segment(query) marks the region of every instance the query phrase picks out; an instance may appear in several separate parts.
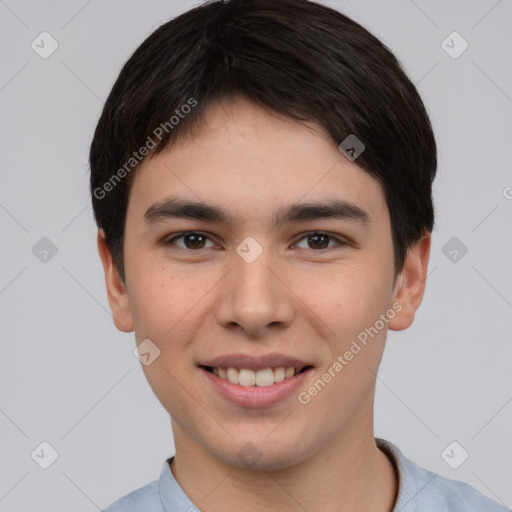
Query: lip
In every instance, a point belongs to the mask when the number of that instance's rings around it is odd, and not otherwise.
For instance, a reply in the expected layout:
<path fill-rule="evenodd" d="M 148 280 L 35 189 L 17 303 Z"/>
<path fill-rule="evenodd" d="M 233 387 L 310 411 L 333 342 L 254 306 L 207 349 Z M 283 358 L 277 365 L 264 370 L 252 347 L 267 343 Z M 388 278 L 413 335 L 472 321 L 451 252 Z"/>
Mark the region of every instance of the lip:
<path fill-rule="evenodd" d="M 233 403 L 240 406 L 250 408 L 260 408 L 272 406 L 282 401 L 294 393 L 305 381 L 314 368 L 312 366 L 303 371 L 282 381 L 268 386 L 244 386 L 237 384 L 233 384 L 224 380 L 202 367 L 199 368 L 203 375 L 207 378 L 210 385 L 216 392 Z M 304 366 L 310 366 L 301 364 Z"/>
<path fill-rule="evenodd" d="M 198 366 L 207 366 L 212 368 L 219 367 L 227 368 L 231 367 L 239 369 L 250 369 L 255 371 L 262 370 L 267 368 L 290 367 L 301 369 L 307 366 L 314 366 L 308 362 L 282 354 L 274 353 L 259 356 L 240 354 L 233 354 L 220 356 L 198 363 Z"/>

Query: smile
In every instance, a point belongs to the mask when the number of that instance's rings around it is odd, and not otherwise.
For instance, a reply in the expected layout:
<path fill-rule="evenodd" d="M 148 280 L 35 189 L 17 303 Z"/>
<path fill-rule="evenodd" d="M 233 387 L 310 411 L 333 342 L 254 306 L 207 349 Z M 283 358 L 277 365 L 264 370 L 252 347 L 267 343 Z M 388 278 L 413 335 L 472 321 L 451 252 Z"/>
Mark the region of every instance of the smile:
<path fill-rule="evenodd" d="M 213 367 L 207 366 L 200 366 L 201 371 L 206 380 L 207 384 L 203 389 L 209 401 L 211 395 L 211 400 L 226 400 L 232 404 L 246 408 L 264 408 L 273 406 L 295 397 L 299 389 L 306 385 L 309 376 L 314 370 L 314 366 L 297 367 L 282 367 L 254 369 L 217 366 Z"/>
<path fill-rule="evenodd" d="M 248 368 L 220 367 L 211 367 L 205 366 L 204 368 L 224 381 L 246 387 L 252 386 L 263 387 L 267 387 L 291 378 L 311 367 L 308 366 L 302 368 L 286 367 L 282 366 L 274 368 L 267 368 L 256 371 Z"/>

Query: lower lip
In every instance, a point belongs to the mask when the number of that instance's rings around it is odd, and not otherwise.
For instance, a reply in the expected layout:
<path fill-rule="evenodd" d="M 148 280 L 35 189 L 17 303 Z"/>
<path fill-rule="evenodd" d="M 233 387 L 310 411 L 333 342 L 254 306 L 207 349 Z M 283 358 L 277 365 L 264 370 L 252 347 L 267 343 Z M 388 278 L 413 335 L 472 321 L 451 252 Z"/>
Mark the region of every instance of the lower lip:
<path fill-rule="evenodd" d="M 258 408 L 270 406 L 278 403 L 288 397 L 303 384 L 313 368 L 309 368 L 306 370 L 282 381 L 268 386 L 244 386 L 231 383 L 222 379 L 204 368 L 200 368 L 216 390 L 223 396 L 238 405 L 251 408 Z"/>

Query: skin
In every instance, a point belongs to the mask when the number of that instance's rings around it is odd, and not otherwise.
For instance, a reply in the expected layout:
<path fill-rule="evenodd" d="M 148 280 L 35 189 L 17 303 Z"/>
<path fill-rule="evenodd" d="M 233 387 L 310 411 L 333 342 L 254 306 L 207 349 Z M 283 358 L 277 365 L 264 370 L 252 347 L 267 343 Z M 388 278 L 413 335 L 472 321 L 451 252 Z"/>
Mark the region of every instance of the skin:
<path fill-rule="evenodd" d="M 116 327 L 125 332 L 135 331 L 137 344 L 148 338 L 161 349 L 160 356 L 143 370 L 155 394 L 170 415 L 177 453 L 171 469 L 179 484 L 198 507 L 205 512 L 230 511 L 392 511 L 397 495 L 397 477 L 390 461 L 374 444 L 373 409 L 376 376 L 383 352 L 387 329 L 404 330 L 412 323 L 423 296 L 430 248 L 429 232 L 410 248 L 403 270 L 395 277 L 389 214 L 381 184 L 343 155 L 319 126 L 294 121 L 239 97 L 210 105 L 196 133 L 140 164 L 132 185 L 127 212 L 124 241 L 126 281 L 121 281 L 101 230 L 98 237 L 99 252 L 104 266 L 108 296 Z M 306 406 L 299 403 L 296 393 L 270 408 L 250 409 L 232 404 L 217 394 L 197 366 L 199 359 L 232 353 L 261 354 L 278 352 L 304 359 L 315 367 L 300 391 L 307 390 L 351 345 L 358 334 L 374 324 L 395 303 L 402 309 Z M 358 206 L 368 214 L 369 224 L 343 219 L 319 219 L 273 227 L 272 212 L 293 202 L 316 202 L 330 198 L 343 199 Z M 171 196 L 218 205 L 240 218 L 236 225 L 185 219 L 169 219 L 148 224 L 143 218 L 148 207 Z M 246 263 L 235 250 L 248 235 L 256 239 L 264 251 L 253 263 Z M 254 468 L 246 468 L 236 454 L 249 441 L 263 456 Z M 190 242 L 182 238 L 170 243 L 170 239 L 185 231 L 196 231 L 208 238 Z M 330 235 L 319 242 L 307 237 L 316 230 Z"/>

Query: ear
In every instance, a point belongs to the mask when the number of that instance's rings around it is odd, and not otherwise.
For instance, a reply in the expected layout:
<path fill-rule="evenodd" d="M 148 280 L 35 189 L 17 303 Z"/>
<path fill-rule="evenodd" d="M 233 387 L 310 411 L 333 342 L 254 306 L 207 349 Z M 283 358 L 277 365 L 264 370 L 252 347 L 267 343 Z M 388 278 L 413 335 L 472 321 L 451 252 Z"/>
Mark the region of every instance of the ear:
<path fill-rule="evenodd" d="M 431 235 L 427 231 L 418 241 L 409 248 L 403 268 L 396 280 L 393 296 L 393 303 L 399 303 L 402 308 L 392 320 L 388 324 L 389 329 L 399 331 L 408 328 L 412 323 L 414 319 L 416 310 L 418 309 L 422 301 L 425 288 L 426 279 L 431 243 Z"/>
<path fill-rule="evenodd" d="M 114 265 L 112 255 L 107 243 L 104 231 L 101 228 L 98 233 L 97 244 L 98 242 L 98 250 L 104 269 L 106 288 L 109 302 L 112 313 L 115 326 L 121 331 L 126 332 L 130 332 L 134 330 L 134 326 L 125 285 L 117 269 Z"/>

